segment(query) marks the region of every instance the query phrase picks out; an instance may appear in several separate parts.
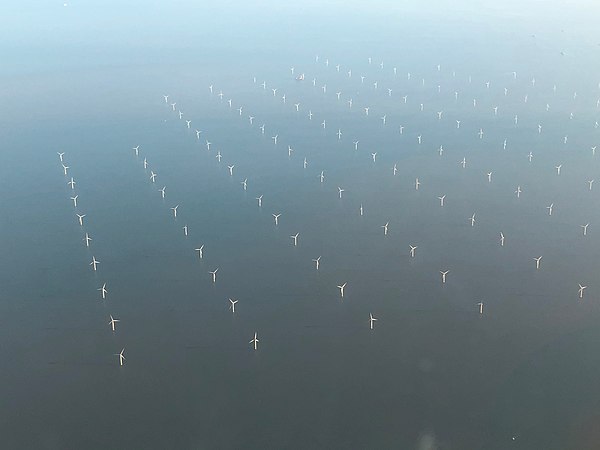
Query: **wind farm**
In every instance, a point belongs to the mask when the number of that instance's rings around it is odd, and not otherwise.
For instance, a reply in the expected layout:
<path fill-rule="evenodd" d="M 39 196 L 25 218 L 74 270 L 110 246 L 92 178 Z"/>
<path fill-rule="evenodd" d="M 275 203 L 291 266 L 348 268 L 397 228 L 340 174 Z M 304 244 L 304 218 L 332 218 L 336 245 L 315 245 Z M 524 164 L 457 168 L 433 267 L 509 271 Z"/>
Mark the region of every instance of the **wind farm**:
<path fill-rule="evenodd" d="M 306 48 L 267 46 L 254 58 L 209 50 L 206 62 L 180 49 L 165 62 L 153 62 L 143 83 L 133 72 L 106 72 L 118 90 L 103 98 L 101 91 L 88 93 L 90 102 L 71 103 L 60 133 L 44 123 L 37 138 L 7 133 L 6 145 L 33 155 L 25 165 L 15 149 L 2 174 L 13 213 L 4 218 L 8 253 L 17 255 L 2 274 L 7 300 L 0 302 L 5 319 L 3 384 L 17 386 L 7 408 L 18 411 L 31 402 L 34 433 L 27 437 L 9 436 L 11 448 L 40 448 L 43 436 L 54 436 L 59 448 L 80 447 L 92 435 L 92 448 L 110 448 L 110 440 L 92 424 L 101 420 L 127 448 L 269 448 L 586 448 L 584 438 L 571 431 L 592 432 L 580 415 L 600 413 L 593 402 L 600 365 L 593 355 L 600 312 L 598 292 L 600 196 L 592 184 L 600 168 L 595 149 L 600 139 L 600 80 L 588 46 L 573 48 L 574 37 L 540 38 L 521 23 L 518 34 L 497 42 L 493 53 L 476 41 L 461 50 L 458 38 L 431 37 L 436 24 L 422 17 L 423 27 L 402 21 L 419 39 L 399 31 L 371 30 L 373 43 L 327 45 L 311 37 Z M 393 50 L 391 36 L 408 38 L 419 54 Z M 13 414 L 4 422 L 23 431 L 24 422 Z M 586 376 L 577 384 L 576 367 L 585 367 Z M 163 433 L 147 424 L 166 423 Z M 575 61 L 587 69 L 575 72 Z"/>

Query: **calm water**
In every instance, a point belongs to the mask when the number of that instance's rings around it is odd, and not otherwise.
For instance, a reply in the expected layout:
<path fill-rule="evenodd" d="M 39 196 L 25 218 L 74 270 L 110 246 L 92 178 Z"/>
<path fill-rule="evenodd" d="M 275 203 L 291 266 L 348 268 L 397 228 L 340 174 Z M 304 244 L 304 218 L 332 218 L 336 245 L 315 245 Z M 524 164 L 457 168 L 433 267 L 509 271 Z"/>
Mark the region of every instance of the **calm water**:
<path fill-rule="evenodd" d="M 600 186 L 589 190 L 587 180 L 600 179 L 600 162 L 590 148 L 600 142 L 598 33 L 585 17 L 585 2 L 565 11 L 557 2 L 541 16 L 515 5 L 474 8 L 440 2 L 426 8 L 388 4 L 366 10 L 360 5 L 320 5 L 198 7 L 186 2 L 170 5 L 104 5 L 51 5 L 26 11 L 5 7 L 4 42 L 8 63 L 0 71 L 2 110 L 0 166 L 1 205 L 0 336 L 0 430 L 5 448 L 308 449 L 316 448 L 487 449 L 593 449 L 598 445 L 600 308 L 598 298 Z M 182 121 L 162 97 L 165 93 L 184 115 Z M 256 331 L 261 342 L 256 352 L 248 342 Z M 109 314 L 120 320 L 114 334 L 108 326 Z M 107 300 L 103 302 L 97 289 L 107 282 Z M 94 255 L 101 262 L 96 273 L 88 265 Z M 56 152 L 65 152 L 66 178 Z M 125 364 L 120 368 L 116 355 L 124 346 Z M 348 282 L 343 302 L 336 286 Z M 240 300 L 233 315 L 227 298 Z M 415 258 L 408 257 L 410 244 L 418 246 Z M 89 248 L 82 243 L 86 232 L 93 238 Z M 578 300 L 578 283 L 589 286 Z M 379 319 L 371 332 L 369 312 Z M 77 183 L 73 191 L 66 183 L 72 175 Z M 193 251 L 204 244 L 203 260 Z M 318 273 L 311 259 L 322 257 Z M 439 270 L 450 270 L 444 285 Z M 543 255 L 539 271 L 532 258 Z M 218 267 L 216 284 L 208 272 Z M 75 214 L 86 214 L 81 228 Z M 299 232 L 297 247 L 289 237 Z M 179 205 L 177 219 L 169 208 Z M 165 200 L 157 190 L 166 185 Z M 585 237 L 580 225 L 590 223 Z M 282 213 L 275 227 L 273 213 Z"/>

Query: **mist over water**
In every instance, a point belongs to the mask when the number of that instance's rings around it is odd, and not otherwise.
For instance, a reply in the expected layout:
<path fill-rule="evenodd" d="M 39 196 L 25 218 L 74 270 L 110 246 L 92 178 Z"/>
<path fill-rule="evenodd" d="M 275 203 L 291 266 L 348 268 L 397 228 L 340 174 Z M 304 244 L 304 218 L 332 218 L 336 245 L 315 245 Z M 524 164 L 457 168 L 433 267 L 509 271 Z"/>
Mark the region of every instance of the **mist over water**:
<path fill-rule="evenodd" d="M 384 2 L 368 7 L 358 3 L 236 3 L 200 7 L 190 2 L 121 4 L 117 2 L 3 6 L 0 46 L 7 61 L 0 69 L 2 112 L 0 165 L 1 211 L 0 330 L 0 430 L 5 448 L 179 448 L 186 449 L 243 448 L 592 449 L 596 445 L 600 365 L 598 319 L 599 185 L 589 189 L 588 180 L 600 179 L 598 158 L 591 151 L 599 142 L 599 34 L 593 21 L 595 4 L 554 2 L 459 4 L 440 1 L 429 4 Z M 70 173 L 65 177 L 57 153 L 62 151 Z M 120 320 L 113 334 L 108 323 L 111 314 Z M 260 340 L 256 352 L 249 343 L 256 331 Z M 121 368 L 116 355 L 124 347 L 126 360 Z M 104 302 L 98 290 L 106 281 L 108 293 Z M 101 262 L 96 273 L 89 264 L 93 256 Z M 229 298 L 238 299 L 235 315 L 229 308 Z M 336 286 L 348 282 L 343 300 Z M 86 231 L 92 238 L 89 249 L 83 244 Z M 204 244 L 203 260 L 193 250 Z M 215 284 L 208 272 L 219 268 Z M 588 286 L 579 300 L 578 284 Z M 370 331 L 369 313 L 378 319 Z M 86 215 L 80 228 L 75 213 Z M 537 271 L 534 257 L 544 255 Z M 450 270 L 442 285 L 440 271 Z M 418 245 L 413 259 L 408 245 Z"/>

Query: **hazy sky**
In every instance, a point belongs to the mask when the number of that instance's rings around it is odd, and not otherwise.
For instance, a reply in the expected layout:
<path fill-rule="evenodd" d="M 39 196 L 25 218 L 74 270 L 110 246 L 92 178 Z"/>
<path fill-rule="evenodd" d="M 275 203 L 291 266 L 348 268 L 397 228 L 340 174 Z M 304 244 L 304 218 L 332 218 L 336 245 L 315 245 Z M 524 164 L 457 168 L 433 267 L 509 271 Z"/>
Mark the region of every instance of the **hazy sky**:
<path fill-rule="evenodd" d="M 367 21 L 384 29 L 408 17 L 424 19 L 492 24 L 496 21 L 508 21 L 517 28 L 530 28 L 532 33 L 542 33 L 560 30 L 600 42 L 595 20 L 600 14 L 600 3 L 590 0 L 569 1 L 561 0 L 456 1 L 446 0 L 420 1 L 379 0 L 374 2 L 336 0 L 324 2 L 313 0 L 282 2 L 270 0 L 250 1 L 201 2 L 188 0 L 157 2 L 133 1 L 77 1 L 68 1 L 65 7 L 62 1 L 40 2 L 17 2 L 0 6 L 0 34 L 3 47 L 15 48 L 21 45 L 45 46 L 54 43 L 64 45 L 107 44 L 125 44 L 122 40 L 126 35 L 128 44 L 190 45 L 186 40 L 197 37 L 222 39 L 230 36 L 232 46 L 243 31 L 252 33 L 259 26 L 268 26 L 272 33 L 304 33 L 318 32 L 322 28 L 350 25 L 343 34 L 359 33 Z M 281 27 L 292 24 L 292 28 Z"/>

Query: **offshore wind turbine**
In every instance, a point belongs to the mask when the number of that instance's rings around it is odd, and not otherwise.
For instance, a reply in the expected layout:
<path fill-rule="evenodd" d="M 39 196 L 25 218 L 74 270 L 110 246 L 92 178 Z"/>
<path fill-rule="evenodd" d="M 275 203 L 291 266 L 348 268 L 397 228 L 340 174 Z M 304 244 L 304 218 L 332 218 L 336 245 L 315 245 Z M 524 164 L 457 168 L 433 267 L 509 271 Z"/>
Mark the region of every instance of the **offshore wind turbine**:
<path fill-rule="evenodd" d="M 103 283 L 102 287 L 97 289 L 97 290 L 101 292 L 101 295 L 102 299 L 106 299 L 106 295 L 108 291 L 107 291 L 106 287 L 106 283 Z"/>
<path fill-rule="evenodd" d="M 446 277 L 449 272 L 449 270 L 445 270 L 447 271 L 440 271 L 440 273 L 442 276 L 442 283 L 446 283 Z"/>
<path fill-rule="evenodd" d="M 319 270 L 321 257 L 320 255 L 318 258 L 314 259 L 311 260 L 314 262 L 315 262 L 317 272 Z"/>
<path fill-rule="evenodd" d="M 253 339 L 248 342 L 254 345 L 253 346 L 254 350 L 257 350 L 257 345 L 259 341 L 258 337 L 257 339 L 257 334 L 255 331 Z"/>
<path fill-rule="evenodd" d="M 216 283 L 216 273 L 218 272 L 219 268 L 217 268 L 213 271 L 209 271 L 209 275 L 210 273 L 212 277 L 212 280 L 213 284 Z"/>
<path fill-rule="evenodd" d="M 111 315 L 110 314 L 110 319 L 109 323 L 113 332 L 115 332 L 115 324 L 121 320 L 117 319 L 113 319 L 115 318 Z"/>
<path fill-rule="evenodd" d="M 113 355 L 119 357 L 119 362 L 120 366 L 123 366 L 124 364 L 124 360 L 126 359 L 123 354 L 125 350 L 125 348 L 124 348 L 118 353 Z"/>
<path fill-rule="evenodd" d="M 388 228 L 389 222 L 385 222 L 387 223 L 381 226 L 384 230 L 384 236 L 387 236 L 388 232 Z"/>
<path fill-rule="evenodd" d="M 471 227 L 474 227 L 475 221 L 475 213 L 473 213 L 473 215 L 469 218 L 467 219 L 470 221 L 471 225 Z"/>
<path fill-rule="evenodd" d="M 290 238 L 293 239 L 294 243 L 294 246 L 297 246 L 298 239 L 299 233 L 294 234 L 296 235 L 291 235 Z"/>
<path fill-rule="evenodd" d="M 369 317 L 370 329 L 373 330 L 374 328 L 374 322 L 378 320 L 378 319 L 373 316 L 371 312 L 369 315 Z"/>
<path fill-rule="evenodd" d="M 582 230 L 583 232 L 583 236 L 586 236 L 587 234 L 587 229 L 589 225 L 589 223 L 588 223 L 584 225 L 581 225 Z"/>

